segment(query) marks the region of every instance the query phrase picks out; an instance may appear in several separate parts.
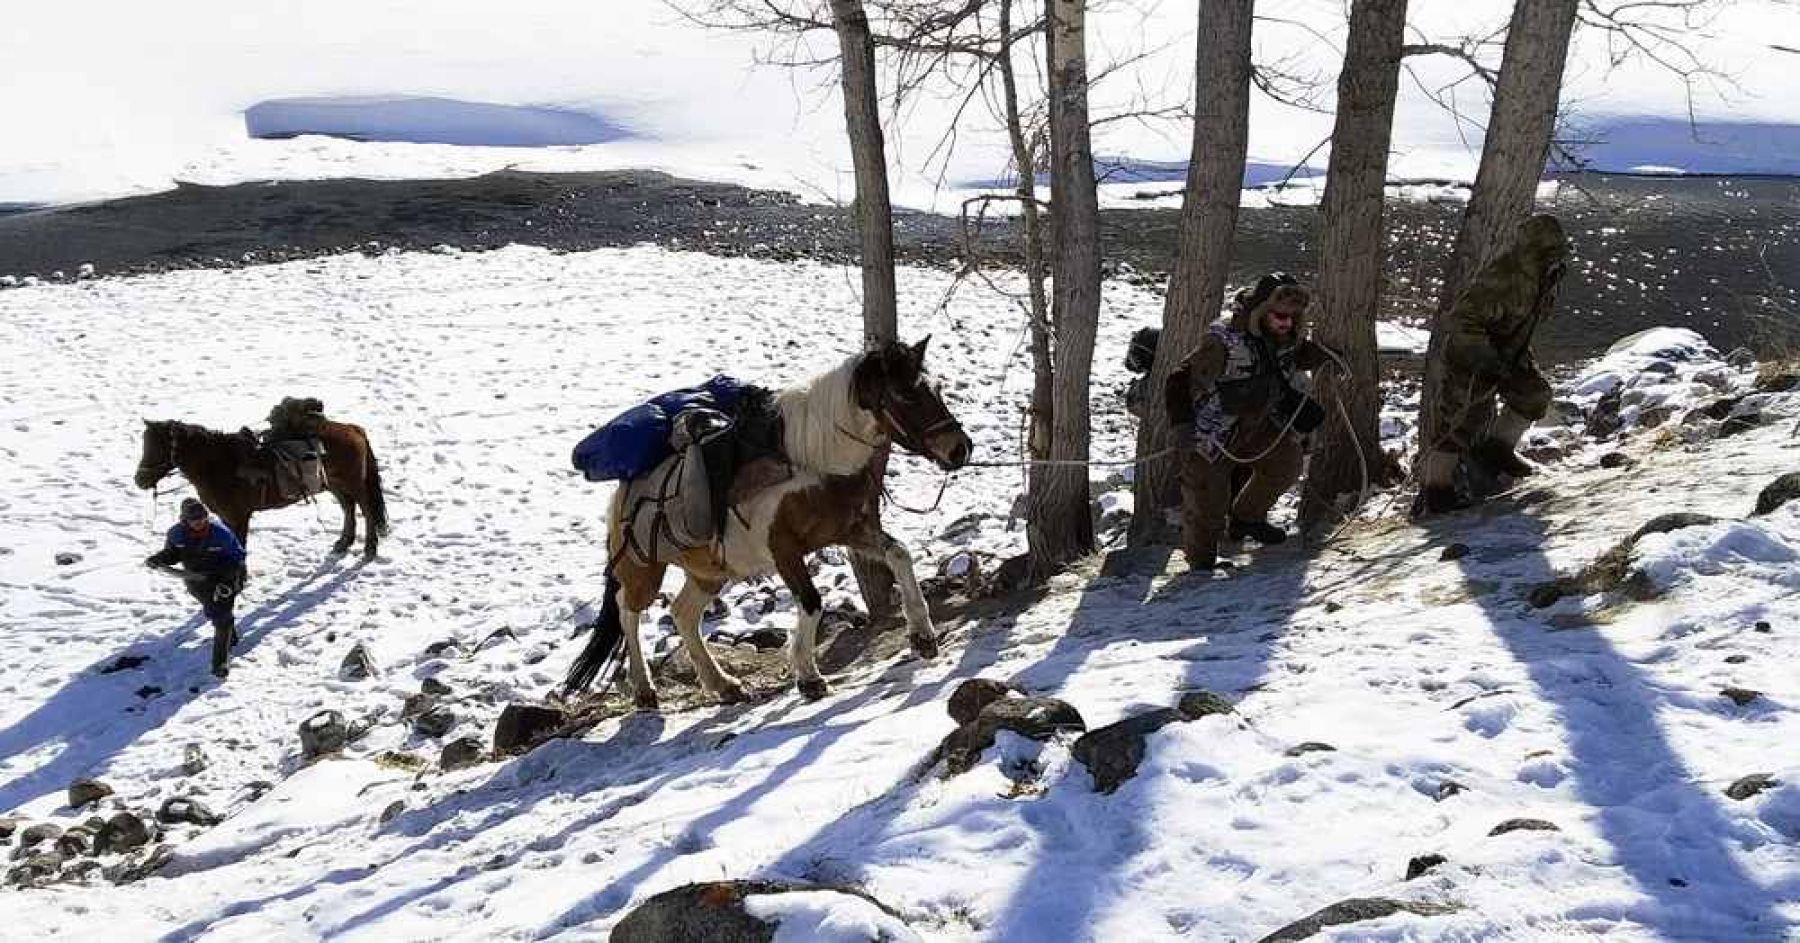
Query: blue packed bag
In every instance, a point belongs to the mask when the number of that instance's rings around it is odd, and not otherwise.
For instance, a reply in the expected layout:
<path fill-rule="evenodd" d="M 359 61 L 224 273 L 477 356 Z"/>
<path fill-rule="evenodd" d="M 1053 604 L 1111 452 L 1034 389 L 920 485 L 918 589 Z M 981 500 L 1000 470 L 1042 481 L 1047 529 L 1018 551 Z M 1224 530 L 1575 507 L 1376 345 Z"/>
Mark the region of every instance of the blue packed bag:
<path fill-rule="evenodd" d="M 581 440 L 573 450 L 571 463 L 590 481 L 627 480 L 648 473 L 672 453 L 669 442 L 674 417 L 689 409 L 707 408 L 729 415 L 734 414 L 745 385 L 730 376 L 719 374 L 699 386 L 664 393 L 617 416 Z"/>

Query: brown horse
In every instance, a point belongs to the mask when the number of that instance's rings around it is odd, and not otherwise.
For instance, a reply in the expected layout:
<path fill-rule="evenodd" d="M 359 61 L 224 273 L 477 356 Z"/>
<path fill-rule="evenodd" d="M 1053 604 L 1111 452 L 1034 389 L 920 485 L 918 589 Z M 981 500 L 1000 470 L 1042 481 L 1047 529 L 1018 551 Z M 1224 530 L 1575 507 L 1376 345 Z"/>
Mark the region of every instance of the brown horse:
<path fill-rule="evenodd" d="M 687 577 L 671 608 L 675 624 L 705 690 L 725 702 L 744 699 L 744 687 L 715 661 L 698 631 L 702 614 L 727 582 L 777 572 L 801 609 L 788 652 L 801 695 L 816 700 L 829 691 L 813 653 L 823 605 L 805 564 L 806 555 L 828 546 L 843 546 L 862 558 L 884 561 L 896 577 L 913 650 L 923 658 L 936 656 L 936 637 L 906 549 L 880 526 L 881 469 L 873 458 L 889 443 L 929 458 L 948 471 L 968 462 L 973 444 L 946 407 L 922 364 L 928 339 L 910 347 L 895 343 L 854 357 L 815 379 L 777 393 L 784 453 L 794 472 L 790 479 L 756 493 L 734 508 L 721 541 L 684 552 L 673 562 Z M 669 562 L 645 562 L 622 551 L 623 487 L 615 492 L 611 506 L 606 594 L 590 640 L 570 670 L 565 689 L 570 694 L 591 684 L 624 640 L 637 708 L 655 711 L 658 702 L 639 639 L 639 619 L 658 593 Z"/>
<path fill-rule="evenodd" d="M 249 518 L 253 512 L 287 506 L 296 502 L 281 495 L 271 475 L 246 476 L 250 447 L 242 434 L 221 433 L 190 424 L 167 420 L 145 423 L 142 452 L 134 478 L 137 487 L 149 490 L 172 471 L 179 470 L 194 487 L 200 498 L 247 546 Z M 388 521 L 378 464 L 363 428 L 353 424 L 325 421 L 318 436 L 323 446 L 326 486 L 342 507 L 344 518 L 341 534 L 331 550 L 335 555 L 348 551 L 356 538 L 355 510 L 360 507 L 367 523 L 364 557 L 373 558 L 378 552 L 379 537 L 388 534 Z"/>

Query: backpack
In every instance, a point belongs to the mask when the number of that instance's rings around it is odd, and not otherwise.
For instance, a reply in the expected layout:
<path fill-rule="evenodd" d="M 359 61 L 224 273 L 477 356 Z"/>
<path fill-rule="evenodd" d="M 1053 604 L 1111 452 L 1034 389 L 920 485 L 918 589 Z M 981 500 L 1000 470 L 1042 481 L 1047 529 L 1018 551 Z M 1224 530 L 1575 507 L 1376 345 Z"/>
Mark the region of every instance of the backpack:
<path fill-rule="evenodd" d="M 674 416 L 691 409 L 713 410 L 728 416 L 734 415 L 746 385 L 729 376 L 720 373 L 701 385 L 668 392 L 623 412 L 585 437 L 573 448 L 571 462 L 590 481 L 627 480 L 643 476 L 656 468 L 674 452 L 670 442 Z"/>

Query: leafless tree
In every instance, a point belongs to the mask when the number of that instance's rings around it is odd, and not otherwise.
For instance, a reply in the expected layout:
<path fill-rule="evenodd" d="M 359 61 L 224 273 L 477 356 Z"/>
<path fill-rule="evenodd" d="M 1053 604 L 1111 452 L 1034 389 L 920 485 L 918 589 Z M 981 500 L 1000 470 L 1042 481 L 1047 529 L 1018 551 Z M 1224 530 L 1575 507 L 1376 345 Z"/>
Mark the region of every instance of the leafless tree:
<path fill-rule="evenodd" d="M 1321 445 L 1310 460 L 1301 517 L 1304 526 L 1326 522 L 1341 497 L 1380 479 L 1379 404 L 1376 326 L 1385 256 L 1383 223 L 1386 179 L 1408 0 L 1356 0 L 1350 11 L 1348 43 L 1339 79 L 1335 122 L 1322 215 L 1320 268 L 1316 286 L 1320 301 L 1316 322 L 1317 340 L 1344 355 L 1350 371 L 1324 370 L 1318 392 L 1329 413 L 1341 409 L 1350 426 L 1328 420 Z"/>
<path fill-rule="evenodd" d="M 1145 412 L 1138 436 L 1138 454 L 1151 457 L 1171 445 L 1161 390 L 1174 368 L 1199 342 L 1207 326 L 1221 311 L 1239 208 L 1248 141 L 1249 96 L 1253 72 L 1251 42 L 1254 0 L 1208 0 L 1199 6 L 1196 51 L 1196 86 L 1192 141 L 1174 262 L 1164 307 L 1161 340 L 1149 378 Z M 1165 456 L 1139 466 L 1134 483 L 1136 509 L 1131 532 L 1134 541 L 1157 540 L 1166 536 L 1163 509 L 1178 503 L 1178 460 Z"/>

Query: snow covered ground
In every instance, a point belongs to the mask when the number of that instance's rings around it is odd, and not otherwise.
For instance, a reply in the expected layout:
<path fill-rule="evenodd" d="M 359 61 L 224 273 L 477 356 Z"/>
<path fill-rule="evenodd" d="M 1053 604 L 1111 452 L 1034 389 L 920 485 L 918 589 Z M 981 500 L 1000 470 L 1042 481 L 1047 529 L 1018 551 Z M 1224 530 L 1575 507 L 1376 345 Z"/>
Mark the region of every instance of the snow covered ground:
<path fill-rule="evenodd" d="M 662 169 L 682 176 L 792 191 L 808 199 L 849 201 L 853 188 L 835 79 L 828 69 L 797 71 L 757 64 L 790 52 L 784 39 L 701 29 L 676 12 L 705 8 L 704 2 L 537 0 L 504 9 L 466 0 L 320 1 L 247 7 L 224 0 L 187 0 L 179 15 L 123 0 L 13 4 L 0 37 L 0 110 L 8 124 L 0 156 L 0 205 L 75 202 L 167 189 L 177 181 L 218 184 L 267 179 L 470 176 L 507 167 L 531 170 Z M 1791 80 L 1796 54 L 1775 44 L 1800 33 L 1800 9 L 1782 0 L 1734 0 L 1686 23 L 1657 4 L 1622 5 L 1674 31 L 1715 74 L 1699 74 L 1692 89 L 1642 55 L 1613 66 L 1623 47 L 1595 30 L 1579 34 L 1564 89 L 1576 139 L 1594 142 L 1598 165 L 1615 171 L 1650 164 L 1690 171 L 1791 171 L 1793 129 L 1800 117 Z M 1313 97 L 1328 111 L 1291 107 L 1258 92 L 1252 111 L 1250 157 L 1261 164 L 1325 166 L 1332 94 L 1346 28 L 1341 0 L 1263 0 L 1256 32 L 1258 62 L 1319 85 Z M 1093 91 L 1096 118 L 1191 100 L 1194 6 L 1173 0 L 1098 2 L 1090 18 L 1094 72 L 1112 71 Z M 535 148 L 351 141 L 314 135 L 266 141 L 247 134 L 245 114 L 267 102 L 431 100 L 464 107 L 435 113 L 444 125 L 476 121 L 452 137 L 411 117 L 388 117 L 397 140 L 517 143 L 519 130 L 504 105 L 582 115 L 623 135 L 591 138 L 605 143 Z M 959 96 L 929 87 L 887 120 L 895 200 L 905 206 L 954 211 L 970 182 L 1006 173 L 1008 145 L 982 103 L 976 103 L 951 152 L 940 145 Z M 1400 178 L 1472 178 L 1486 96 L 1451 56 L 1409 58 L 1401 92 L 1391 173 Z M 1503 28 L 1511 5 L 1503 0 L 1413 4 L 1408 42 L 1451 42 Z M 1099 131 L 1095 151 L 1145 161 L 1185 161 L 1190 147 L 1187 127 L 1174 122 L 1114 121 Z M 835 59 L 835 39 L 819 33 L 794 58 Z M 1466 115 L 1461 121 L 1429 97 L 1439 93 Z M 1689 118 L 1709 123 L 1690 134 Z"/>
<path fill-rule="evenodd" d="M 604 491 L 567 468 L 568 448 L 594 425 L 642 397 L 723 370 L 777 384 L 826 368 L 858 344 L 854 271 L 637 249 L 559 255 L 537 249 L 334 257 L 290 264 L 27 287 L 0 293 L 0 583 L 0 813 L 71 826 L 90 814 L 62 808 L 71 779 L 98 777 L 134 810 L 191 795 L 229 818 L 217 827 L 170 826 L 174 861 L 145 881 L 0 891 L 0 924 L 16 939 L 602 939 L 635 902 L 690 881 L 762 876 L 851 884 L 882 900 L 927 939 L 1255 939 L 1338 899 L 1385 896 L 1458 908 L 1341 927 L 1338 939 L 1800 939 L 1800 681 L 1800 502 L 1743 520 L 1766 481 L 1796 468 L 1794 395 L 1754 400 L 1768 423 L 1716 441 L 1681 423 L 1633 431 L 1622 448 L 1636 463 L 1599 462 L 1616 444 L 1579 446 L 1523 494 L 1425 529 L 1390 520 L 1354 528 L 1328 549 L 1244 551 L 1231 575 L 1195 576 L 1152 553 L 1079 568 L 1030 601 L 951 625 L 941 658 L 853 665 L 818 704 L 784 692 L 749 706 L 622 718 L 516 759 L 443 774 L 407 767 L 458 735 L 488 736 L 501 703 L 545 695 L 580 645 L 570 634 L 597 594 Z M 382 462 L 395 529 L 376 561 L 327 558 L 336 510 L 293 508 L 255 518 L 242 650 L 226 684 L 206 675 L 205 634 L 179 589 L 138 567 L 173 516 L 179 488 L 154 499 L 130 487 L 141 419 L 180 418 L 232 429 L 301 392 L 367 428 Z M 968 774 L 943 780 L 926 760 L 952 726 L 943 706 L 955 684 L 980 674 L 1069 701 L 1094 728 L 1204 688 L 1238 709 L 1154 733 L 1140 773 L 1109 796 L 1097 793 L 1064 739 L 1041 745 L 1008 735 Z M 1014 302 L 927 270 L 901 270 L 905 334 L 933 333 L 931 360 L 984 458 L 1012 457 L 1028 375 Z M 1004 554 L 1023 540 L 1005 519 L 1020 480 L 1014 469 L 960 472 L 936 512 L 888 516 L 927 574 L 965 548 Z M 1679 333 L 1632 345 L 1582 377 L 1576 400 L 1636 389 L 1630 405 L 1688 405 L 1701 393 L 1743 391 L 1750 375 Z M 1662 595 L 1636 604 L 1588 597 L 1531 609 L 1527 589 L 1584 564 L 1656 513 L 1705 511 L 1725 520 L 1643 539 L 1639 561 Z M 1119 458 L 1132 448 L 1118 396 L 1125 337 L 1160 311 L 1155 295 L 1109 285 L 1096 367 L 1096 454 Z M 375 724 L 342 758 L 301 765 L 296 726 L 323 707 Z M 428 677 L 448 684 L 456 726 L 435 739 L 398 722 L 401 703 Z M 714 629 L 791 625 L 785 594 L 767 615 L 742 589 Z M 894 485 L 906 504 L 930 504 L 940 476 L 907 458 Z M 339 681 L 339 660 L 358 641 L 374 652 L 376 679 Z M 1722 790 L 1757 771 L 1780 784 L 1741 802 Z M 822 567 L 829 605 L 847 596 L 843 566 Z M 1408 859 L 1435 852 L 1448 861 L 1407 883 Z M 1489 831 L 1514 818 L 1543 819 L 1561 830 Z M 1729 685 L 1763 692 L 1741 707 L 1718 693 Z M 201 773 L 181 768 L 190 744 L 210 758 Z M 108 674 L 121 654 L 148 660 Z"/>

